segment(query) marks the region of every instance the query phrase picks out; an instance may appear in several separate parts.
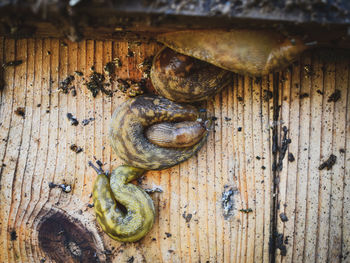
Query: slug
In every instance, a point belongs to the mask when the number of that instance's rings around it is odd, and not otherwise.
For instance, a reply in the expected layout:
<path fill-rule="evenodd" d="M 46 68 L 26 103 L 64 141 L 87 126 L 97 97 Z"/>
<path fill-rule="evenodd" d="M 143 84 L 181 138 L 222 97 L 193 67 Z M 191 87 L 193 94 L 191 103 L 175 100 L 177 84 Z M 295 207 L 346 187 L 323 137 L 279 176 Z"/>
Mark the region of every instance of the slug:
<path fill-rule="evenodd" d="M 207 130 L 206 124 L 198 121 L 193 122 L 185 121 L 186 122 L 174 123 L 161 123 L 150 126 L 146 131 L 146 138 L 152 143 L 162 147 L 187 147 L 192 146 L 199 142 L 204 134 Z"/>
<path fill-rule="evenodd" d="M 144 134 L 147 127 L 159 123 L 168 122 L 173 123 L 187 121 L 194 121 L 198 119 L 199 114 L 196 108 L 190 105 L 176 103 L 160 96 L 152 95 L 141 95 L 137 97 L 129 99 L 118 107 L 113 113 L 109 132 L 111 145 L 116 154 L 129 165 L 147 170 L 159 170 L 168 168 L 186 160 L 195 154 L 201 148 L 205 141 L 207 136 L 207 130 L 199 135 L 200 138 L 198 142 L 192 146 L 180 148 L 165 147 L 161 147 L 149 141 Z"/>
<path fill-rule="evenodd" d="M 300 39 L 296 37 L 291 40 L 276 32 L 265 30 L 232 30 L 228 31 L 222 30 L 189 30 L 183 31 L 165 33 L 158 36 L 157 40 L 174 50 L 180 53 L 208 62 L 221 68 L 241 74 L 255 76 L 260 76 L 268 74 L 273 71 L 282 69 L 286 67 L 301 53 L 308 48 Z"/>
<path fill-rule="evenodd" d="M 191 102 L 205 100 L 213 96 L 217 93 L 231 81 L 232 73 L 226 70 L 216 67 L 211 64 L 176 52 L 166 47 L 165 46 L 154 58 L 150 73 L 152 83 L 156 91 L 161 95 L 171 100 L 179 102 Z"/>
<path fill-rule="evenodd" d="M 94 184 L 93 191 L 93 201 L 97 220 L 104 232 L 108 234 L 112 238 L 118 241 L 125 242 L 134 242 L 142 238 L 149 232 L 153 225 L 155 217 L 155 211 L 152 199 L 149 196 L 143 189 L 129 182 L 138 178 L 144 173 L 143 169 L 123 165 L 118 167 L 111 173 L 110 178 L 100 170 L 89 163 L 99 174 Z M 126 212 L 119 208 L 116 202 L 125 207 Z"/>

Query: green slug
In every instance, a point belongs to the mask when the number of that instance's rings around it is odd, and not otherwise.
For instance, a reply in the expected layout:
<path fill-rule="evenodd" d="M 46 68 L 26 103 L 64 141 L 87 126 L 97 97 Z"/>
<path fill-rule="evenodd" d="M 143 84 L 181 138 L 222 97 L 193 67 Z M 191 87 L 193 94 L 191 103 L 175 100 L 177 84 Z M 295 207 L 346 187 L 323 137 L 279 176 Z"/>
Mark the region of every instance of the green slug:
<path fill-rule="evenodd" d="M 110 178 L 98 169 L 90 162 L 89 165 L 93 167 L 99 174 L 94 184 L 93 195 L 94 207 L 97 219 L 104 232 L 117 241 L 126 242 L 134 242 L 142 238 L 149 232 L 153 225 L 155 217 L 155 211 L 152 199 L 149 196 L 143 189 L 129 182 L 138 178 L 144 173 L 143 169 L 123 165 L 118 167 L 111 173 Z M 122 205 L 126 209 L 126 213 L 118 206 L 116 202 Z"/>
<path fill-rule="evenodd" d="M 166 47 L 165 47 L 155 56 L 153 62 L 151 70 L 151 81 L 156 91 L 161 95 L 171 100 L 178 102 L 191 102 L 205 100 L 212 97 L 228 84 L 232 78 L 232 73 L 226 70 L 224 70 L 206 62 L 178 53 Z"/>
<path fill-rule="evenodd" d="M 162 147 L 149 141 L 145 135 L 146 129 L 155 124 L 167 122 L 170 123 L 178 123 L 186 121 L 194 122 L 198 119 L 199 114 L 196 108 L 190 105 L 180 104 L 169 100 L 160 96 L 152 95 L 143 95 L 129 99 L 118 107 L 114 112 L 112 117 L 110 129 L 110 142 L 113 149 L 120 158 L 128 165 L 148 170 L 159 170 L 168 168 L 186 160 L 195 154 L 201 148 L 205 141 L 207 136 L 207 129 L 203 132 L 195 132 L 200 138 L 196 144 L 186 147 Z"/>
<path fill-rule="evenodd" d="M 276 32 L 265 30 L 248 30 L 238 29 L 236 30 L 190 30 L 164 33 L 158 36 L 157 40 L 174 50 L 180 53 L 208 62 L 221 68 L 245 75 L 260 76 L 268 74 L 275 70 L 279 70 L 288 66 L 299 55 L 309 47 L 296 37 L 289 39 Z"/>

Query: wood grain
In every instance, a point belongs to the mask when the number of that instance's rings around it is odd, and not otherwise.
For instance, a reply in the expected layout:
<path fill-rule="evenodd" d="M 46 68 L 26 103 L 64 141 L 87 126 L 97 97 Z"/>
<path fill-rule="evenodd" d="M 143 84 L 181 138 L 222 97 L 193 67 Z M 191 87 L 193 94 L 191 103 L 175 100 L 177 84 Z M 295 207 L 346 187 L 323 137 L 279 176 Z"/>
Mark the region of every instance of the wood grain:
<path fill-rule="evenodd" d="M 4 78 L 7 84 L 0 97 L 0 158 L 1 162 L 0 179 L 0 262 L 52 262 L 51 257 L 41 249 L 38 230 L 45 219 L 58 211 L 81 223 L 93 238 L 98 257 L 101 261 L 128 262 L 133 258 L 135 262 L 334 262 L 347 261 L 350 248 L 349 180 L 350 106 L 348 54 L 324 51 L 327 55 L 321 56 L 318 51 L 308 53 L 288 70 L 281 72 L 282 80 L 279 89 L 280 114 L 277 122 L 273 121 L 273 99 L 265 98 L 268 91 L 273 92 L 272 75 L 265 77 L 260 81 L 247 77 L 233 75 L 232 84 L 212 99 L 199 106 L 206 108 L 208 117 L 216 117 L 215 130 L 210 133 L 206 144 L 197 155 L 186 162 L 166 170 L 147 173 L 141 187 L 161 186 L 163 193 L 152 194 L 157 213 L 155 226 L 145 238 L 134 244 L 124 244 L 111 240 L 95 222 L 93 209 L 87 206 L 93 202 L 90 195 L 96 174 L 86 163 L 97 158 L 103 162 L 105 169 L 110 170 L 122 163 L 110 148 L 107 135 L 110 118 L 114 109 L 128 98 L 118 90 L 112 98 L 100 94 L 94 99 L 84 85 L 94 65 L 97 72 L 103 72 L 104 64 L 118 57 L 123 65 L 116 70 L 117 78 L 141 79 L 143 72 L 139 65 L 146 58 L 155 54 L 160 46 L 154 42 L 98 41 L 88 40 L 76 43 L 58 39 L 27 39 L 17 40 L 0 38 L 0 62 L 22 59 L 24 63 L 16 67 L 6 67 Z M 286 125 L 291 142 L 288 152 L 296 156 L 293 163 L 284 158 L 282 171 L 273 171 L 272 128 L 277 126 L 282 140 L 282 127 Z M 282 234 L 284 241 L 288 237 L 286 256 L 282 256 L 278 248 L 273 259 L 270 249 L 272 230 Z M 76 75 L 73 82 L 78 96 L 58 92 L 58 84 L 75 71 L 82 71 L 85 79 Z M 231 215 L 225 218 L 222 203 L 222 193 L 233 189 L 234 208 Z M 273 179 L 279 177 L 277 225 L 273 225 L 271 212 L 273 207 Z M 333 152 L 338 160 L 331 170 L 318 171 L 318 167 Z M 68 194 L 57 188 L 49 188 L 49 182 L 70 184 L 73 190 Z M 80 122 L 78 126 L 72 126 L 65 116 L 70 111 Z M 342 91 L 338 102 L 328 102 L 328 98 L 336 89 Z M 75 154 L 69 147 L 74 143 L 83 148 L 83 153 Z M 25 118 L 13 113 L 19 107 L 25 107 Z M 88 118 L 96 119 L 84 127 L 80 121 Z M 283 212 L 289 220 L 283 223 L 278 216 Z M 310 75 L 305 69 L 310 64 L 314 72 Z M 251 208 L 253 212 L 245 213 L 239 210 Z M 76 262 L 78 258 L 70 257 L 70 262 Z M 135 56 L 127 56 L 130 50 L 134 52 Z M 117 90 L 117 83 L 113 82 L 112 88 Z M 305 92 L 308 96 L 300 97 Z"/>

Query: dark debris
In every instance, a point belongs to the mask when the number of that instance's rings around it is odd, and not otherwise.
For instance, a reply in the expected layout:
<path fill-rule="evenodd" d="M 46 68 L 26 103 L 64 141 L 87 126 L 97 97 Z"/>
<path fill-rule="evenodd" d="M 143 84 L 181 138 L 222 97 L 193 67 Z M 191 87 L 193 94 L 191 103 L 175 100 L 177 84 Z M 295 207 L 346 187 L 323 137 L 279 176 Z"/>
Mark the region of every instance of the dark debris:
<path fill-rule="evenodd" d="M 57 88 L 65 94 L 67 94 L 71 88 L 70 87 L 71 84 L 74 79 L 75 79 L 73 75 L 71 75 L 67 76 L 62 82 L 61 81 L 59 87 Z M 75 90 L 75 87 L 74 88 Z"/>
<path fill-rule="evenodd" d="M 190 214 L 186 214 L 186 213 L 185 211 L 182 215 L 186 222 L 187 223 L 189 223 L 190 222 L 192 218 L 192 214 L 188 213 Z"/>
<path fill-rule="evenodd" d="M 289 153 L 288 156 L 288 161 L 290 162 L 294 162 L 295 160 L 295 158 L 293 154 L 291 153 Z"/>
<path fill-rule="evenodd" d="M 249 213 L 254 211 L 250 208 L 246 208 L 248 209 L 241 209 L 238 211 L 245 213 Z"/>
<path fill-rule="evenodd" d="M 71 125 L 76 126 L 80 123 L 78 121 L 71 113 L 67 113 L 67 115 L 66 115 L 68 119 L 71 123 Z"/>
<path fill-rule="evenodd" d="M 89 124 L 90 122 L 96 120 L 93 118 L 88 118 L 90 119 L 85 119 L 82 121 L 82 125 L 85 126 Z"/>
<path fill-rule="evenodd" d="M 134 97 L 138 95 L 144 94 L 144 92 L 146 88 L 146 80 L 144 79 L 139 80 L 141 81 L 137 81 L 129 79 L 119 79 L 121 78 L 117 79 L 118 85 L 118 89 L 125 94 L 130 97 Z"/>
<path fill-rule="evenodd" d="M 13 229 L 10 233 L 10 237 L 11 241 L 13 241 L 17 240 L 17 236 L 18 238 L 16 231 L 14 230 Z"/>
<path fill-rule="evenodd" d="M 328 99 L 328 102 L 337 102 L 341 97 L 341 91 L 337 89 L 336 88 L 335 92 L 330 95 Z"/>
<path fill-rule="evenodd" d="M 285 213 L 280 213 L 280 215 L 279 215 L 282 222 L 287 222 L 288 220 L 288 218 Z"/>
<path fill-rule="evenodd" d="M 89 81 L 84 84 L 91 93 L 94 98 L 97 96 L 100 91 L 110 97 L 113 97 L 113 92 L 115 91 L 106 89 L 105 87 L 110 85 L 110 83 L 105 83 L 105 79 L 104 75 L 95 71 L 93 71 L 91 75 L 89 77 Z"/>
<path fill-rule="evenodd" d="M 23 107 L 17 107 L 17 108 L 14 112 L 15 114 L 22 117 L 23 118 L 25 118 L 25 108 Z"/>
<path fill-rule="evenodd" d="M 327 170 L 330 170 L 336 162 L 337 158 L 334 154 L 331 154 L 329 158 L 321 164 L 318 168 L 320 170 L 324 170 L 322 169 L 327 168 Z"/>
<path fill-rule="evenodd" d="M 79 153 L 83 151 L 83 148 L 80 147 L 75 144 L 72 144 L 70 147 L 71 150 L 76 153 Z"/>
<path fill-rule="evenodd" d="M 265 88 L 264 93 L 264 94 L 263 98 L 266 102 L 273 98 L 273 94 L 270 90 L 266 90 Z"/>

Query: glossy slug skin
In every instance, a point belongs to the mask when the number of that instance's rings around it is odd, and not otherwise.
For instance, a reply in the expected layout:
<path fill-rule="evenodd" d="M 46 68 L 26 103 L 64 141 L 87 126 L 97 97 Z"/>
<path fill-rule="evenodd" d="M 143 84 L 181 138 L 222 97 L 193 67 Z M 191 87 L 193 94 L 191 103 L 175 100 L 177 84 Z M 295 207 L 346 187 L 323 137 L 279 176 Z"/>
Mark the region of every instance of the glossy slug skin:
<path fill-rule="evenodd" d="M 146 131 L 146 138 L 152 143 L 162 147 L 188 147 L 194 145 L 199 142 L 207 131 L 207 129 L 204 123 L 196 121 L 192 122 L 186 121 L 187 122 L 173 123 L 161 123 L 150 126 Z"/>
<path fill-rule="evenodd" d="M 217 66 L 243 75 L 260 76 L 268 74 L 275 70 L 279 70 L 285 68 L 308 47 L 296 36 L 293 41 L 274 31 L 262 30 L 190 30 L 165 33 L 158 36 L 157 40 L 162 43 L 180 53 L 208 62 Z"/>
<path fill-rule="evenodd" d="M 199 142 L 192 146 L 181 148 L 173 148 L 161 147 L 150 142 L 145 136 L 145 132 L 146 128 L 154 124 L 165 122 L 173 122 L 194 121 L 198 119 L 199 114 L 196 108 L 192 106 L 176 103 L 160 96 L 150 95 L 142 95 L 128 100 L 119 106 L 113 113 L 110 130 L 110 139 L 111 145 L 117 155 L 129 165 L 135 167 L 142 168 L 146 170 L 159 170 L 168 168 L 186 160 L 195 154 L 201 148 L 205 141 L 208 133 L 204 132 Z"/>
<path fill-rule="evenodd" d="M 179 102 L 191 102 L 203 100 L 206 100 L 212 97 L 228 84 L 232 79 L 232 73 L 226 70 L 217 67 L 204 61 L 199 60 L 176 52 L 169 48 L 165 47 L 155 56 L 153 62 L 151 70 L 151 81 L 156 91 L 161 95 L 171 100 Z"/>
<path fill-rule="evenodd" d="M 133 242 L 138 240 L 145 236 L 153 226 L 155 215 L 155 211 L 152 199 L 149 196 L 143 189 L 128 182 L 136 179 L 144 173 L 143 169 L 136 168 L 128 166 L 120 166 L 112 172 L 109 179 L 105 174 L 100 174 L 96 179 L 93 190 L 93 195 L 94 207 L 97 219 L 103 230 L 112 238 L 118 241 L 125 242 Z M 116 201 L 125 207 L 127 211 L 126 214 L 117 207 Z"/>

